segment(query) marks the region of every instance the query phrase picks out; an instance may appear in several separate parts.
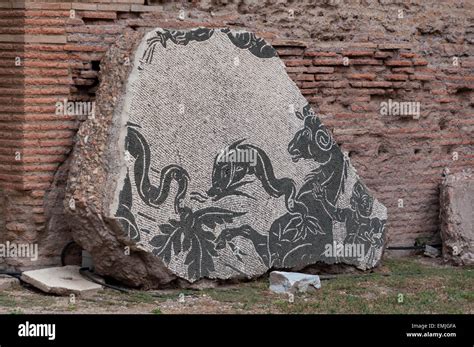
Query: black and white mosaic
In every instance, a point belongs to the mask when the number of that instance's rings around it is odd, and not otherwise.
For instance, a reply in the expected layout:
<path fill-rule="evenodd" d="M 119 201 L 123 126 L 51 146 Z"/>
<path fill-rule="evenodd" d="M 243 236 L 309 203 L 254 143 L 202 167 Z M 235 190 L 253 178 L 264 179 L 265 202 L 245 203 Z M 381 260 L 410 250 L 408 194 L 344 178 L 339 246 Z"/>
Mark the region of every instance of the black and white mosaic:
<path fill-rule="evenodd" d="M 123 114 L 123 169 L 113 208 L 115 217 L 120 220 L 125 233 L 142 248 L 160 258 L 177 275 L 192 282 L 203 277 L 227 279 L 238 276 L 254 277 L 274 268 L 301 267 L 319 262 L 351 264 L 363 269 L 375 266 L 381 257 L 385 234 L 386 208 L 370 194 L 341 150 L 287 74 L 273 47 L 251 33 L 199 28 L 187 31 L 156 29 L 146 35 L 139 47 L 126 90 Z"/>

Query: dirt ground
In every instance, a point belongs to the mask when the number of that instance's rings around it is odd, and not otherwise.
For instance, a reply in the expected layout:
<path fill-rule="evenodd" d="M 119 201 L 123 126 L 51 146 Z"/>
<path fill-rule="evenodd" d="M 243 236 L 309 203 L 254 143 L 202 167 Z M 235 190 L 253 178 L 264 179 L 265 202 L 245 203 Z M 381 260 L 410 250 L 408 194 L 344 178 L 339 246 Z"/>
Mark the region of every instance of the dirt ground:
<path fill-rule="evenodd" d="M 110 289 L 105 289 L 95 294 L 84 297 L 77 297 L 74 303 L 69 298 L 44 294 L 31 287 L 21 286 L 0 293 L 0 313 L 5 314 L 47 313 L 138 314 L 204 314 L 291 313 L 457 313 L 474 314 L 474 269 L 454 267 L 443 265 L 440 260 L 420 257 L 407 259 L 386 259 L 382 267 L 376 272 L 355 276 L 343 275 L 337 278 L 322 281 L 322 288 L 309 293 L 295 295 L 293 302 L 287 295 L 272 294 L 268 289 L 268 276 L 258 280 L 231 286 L 223 286 L 211 289 L 193 290 L 137 291 L 123 293 Z"/>

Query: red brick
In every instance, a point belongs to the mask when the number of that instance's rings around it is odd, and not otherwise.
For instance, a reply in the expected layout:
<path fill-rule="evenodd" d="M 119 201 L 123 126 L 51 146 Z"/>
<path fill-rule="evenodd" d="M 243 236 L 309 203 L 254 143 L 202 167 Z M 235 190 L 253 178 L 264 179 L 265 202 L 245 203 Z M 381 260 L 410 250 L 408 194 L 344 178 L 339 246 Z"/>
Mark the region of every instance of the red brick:
<path fill-rule="evenodd" d="M 93 52 L 106 52 L 108 48 L 109 47 L 98 45 L 65 45 L 64 48 L 65 50 L 70 51 Z"/>
<path fill-rule="evenodd" d="M 387 60 L 386 62 L 385 60 L 385 65 L 390 66 L 411 66 L 413 65 L 411 61 L 405 60 Z"/>
<path fill-rule="evenodd" d="M 131 5 L 129 4 L 98 4 L 98 10 L 101 11 L 114 11 L 118 12 L 119 11 L 123 12 L 127 12 L 131 10 Z"/>
<path fill-rule="evenodd" d="M 360 88 L 362 89 L 357 89 L 357 94 L 355 95 L 385 95 L 389 93 L 390 93 L 391 89 L 382 89 L 378 88 L 364 89 Z"/>
<path fill-rule="evenodd" d="M 116 19 L 117 17 L 116 13 L 114 12 L 110 12 L 92 11 L 86 11 L 76 10 L 78 17 L 83 18 L 102 19 Z"/>
<path fill-rule="evenodd" d="M 328 88 L 334 88 L 338 89 L 339 88 L 343 88 L 347 86 L 347 82 L 345 81 L 328 82 L 326 81 L 320 81 L 316 82 L 305 82 L 302 84 L 302 88 L 317 88 L 321 87 Z"/>
<path fill-rule="evenodd" d="M 358 56 L 372 56 L 374 55 L 374 51 L 360 50 L 347 50 L 349 51 L 344 51 L 341 53 L 345 56 L 351 57 Z"/>
<path fill-rule="evenodd" d="M 303 95 L 310 95 L 315 94 L 319 92 L 319 89 L 301 89 L 302 96 Z"/>
<path fill-rule="evenodd" d="M 409 81 L 411 82 L 405 81 L 401 82 L 392 82 L 393 89 L 394 88 L 413 89 L 417 89 L 421 88 L 421 86 L 420 82 L 415 82 Z"/>
<path fill-rule="evenodd" d="M 362 104 L 352 103 L 350 107 L 353 112 L 366 112 L 371 110 L 370 106 L 367 104 Z"/>
<path fill-rule="evenodd" d="M 416 59 L 413 61 L 413 65 L 418 66 L 424 66 L 428 65 L 428 61 L 424 59 Z"/>
<path fill-rule="evenodd" d="M 422 74 L 418 74 L 414 73 L 416 74 L 410 75 L 410 79 L 414 80 L 427 81 L 435 80 L 435 76 L 431 75 Z"/>
<path fill-rule="evenodd" d="M 314 75 L 310 74 L 299 74 L 296 76 L 296 80 L 301 81 L 313 81 L 314 79 Z"/>
<path fill-rule="evenodd" d="M 357 79 L 374 80 L 376 77 L 376 75 L 372 73 L 353 73 L 355 74 L 350 74 L 349 73 L 348 78 L 353 79 Z"/>
<path fill-rule="evenodd" d="M 474 68 L 474 60 L 469 60 L 461 59 L 461 66 L 464 68 Z"/>
<path fill-rule="evenodd" d="M 404 74 L 388 74 L 390 75 L 386 75 L 385 78 L 386 79 L 390 81 L 404 81 L 408 79 L 408 75 Z"/>
<path fill-rule="evenodd" d="M 312 64 L 312 60 L 308 59 L 292 59 L 290 60 L 284 60 L 284 62 L 287 67 L 304 66 L 308 66 Z"/>
<path fill-rule="evenodd" d="M 324 81 L 339 80 L 340 78 L 339 76 L 331 74 L 315 74 L 314 76 L 314 80 L 319 81 Z"/>
<path fill-rule="evenodd" d="M 86 86 L 93 85 L 95 82 L 95 80 L 91 79 L 77 78 L 73 78 L 74 84 L 80 86 Z"/>
<path fill-rule="evenodd" d="M 277 48 L 277 52 L 279 56 L 299 56 L 302 54 L 303 50 L 302 48 Z"/>
<path fill-rule="evenodd" d="M 388 58 L 393 56 L 393 54 L 389 52 L 387 52 L 377 51 L 376 53 L 375 51 L 374 58 L 381 59 L 383 59 Z"/>
<path fill-rule="evenodd" d="M 25 61 L 24 62 L 24 66 L 27 67 L 36 67 L 55 68 L 69 68 L 70 66 L 67 62 L 51 61 L 39 61 L 27 60 Z"/>
<path fill-rule="evenodd" d="M 383 44 L 379 44 L 378 47 L 379 49 L 384 50 L 393 50 L 406 49 L 410 49 L 412 48 L 412 44 L 408 43 L 385 43 Z"/>
<path fill-rule="evenodd" d="M 308 67 L 307 70 L 308 73 L 329 73 L 327 74 L 333 73 L 335 69 L 332 67 L 316 67 L 312 66 L 314 67 Z"/>
<path fill-rule="evenodd" d="M 304 48 L 308 47 L 306 42 L 301 40 L 296 40 L 286 39 L 274 38 L 276 39 L 272 39 L 270 43 L 275 47 L 278 46 L 282 46 L 299 47 Z M 240 16 L 236 15 L 230 16 L 228 15 L 224 17 L 222 16 L 216 16 L 213 18 L 224 18 L 228 20 L 234 20 L 232 21 L 238 20 Z"/>
<path fill-rule="evenodd" d="M 363 88 L 388 88 L 393 86 L 393 84 L 392 82 L 380 81 L 363 81 L 359 82 L 349 82 L 349 83 L 352 87 Z"/>
<path fill-rule="evenodd" d="M 442 103 L 453 103 L 459 101 L 455 98 L 452 98 L 446 97 L 444 98 L 439 98 L 435 99 L 437 102 Z"/>
<path fill-rule="evenodd" d="M 29 194 L 33 197 L 37 198 L 40 197 L 38 198 L 44 197 L 45 193 L 45 191 L 41 190 L 34 190 Z"/>
<path fill-rule="evenodd" d="M 59 85 L 64 84 L 62 85 L 67 85 L 71 84 L 72 80 L 69 78 L 33 78 L 26 77 L 23 81 L 24 85 L 30 86 L 31 85 Z"/>
<path fill-rule="evenodd" d="M 21 170 L 24 172 L 41 172 L 39 171 L 53 172 L 57 169 L 59 164 L 45 164 L 41 165 L 23 165 L 21 166 Z"/>
<path fill-rule="evenodd" d="M 417 57 L 419 56 L 415 53 L 411 52 L 401 52 L 400 55 L 400 57 L 405 58 L 412 58 Z"/>
<path fill-rule="evenodd" d="M 24 232 L 28 230 L 28 225 L 24 223 L 14 222 L 10 222 L 12 223 L 7 223 L 6 226 L 5 226 L 7 230 L 11 231 L 20 232 Z"/>
<path fill-rule="evenodd" d="M 415 71 L 415 69 L 411 67 L 402 67 L 400 68 L 392 68 L 392 72 L 395 73 L 402 73 L 413 74 Z"/>
<path fill-rule="evenodd" d="M 289 73 L 298 73 L 309 72 L 307 67 L 303 66 L 300 66 L 296 67 L 287 67 L 286 70 Z"/>
<path fill-rule="evenodd" d="M 342 58 L 338 58 L 336 59 L 314 59 L 313 61 L 313 65 L 317 66 L 320 65 L 324 65 L 322 66 L 329 65 L 345 65 L 343 64 L 343 60 Z"/>
<path fill-rule="evenodd" d="M 304 55 L 310 57 L 334 57 L 338 56 L 338 54 L 334 52 L 329 52 L 311 51 L 308 50 L 304 52 Z"/>
<path fill-rule="evenodd" d="M 350 59 L 350 65 L 382 65 L 384 64 L 380 61 L 375 59 Z"/>

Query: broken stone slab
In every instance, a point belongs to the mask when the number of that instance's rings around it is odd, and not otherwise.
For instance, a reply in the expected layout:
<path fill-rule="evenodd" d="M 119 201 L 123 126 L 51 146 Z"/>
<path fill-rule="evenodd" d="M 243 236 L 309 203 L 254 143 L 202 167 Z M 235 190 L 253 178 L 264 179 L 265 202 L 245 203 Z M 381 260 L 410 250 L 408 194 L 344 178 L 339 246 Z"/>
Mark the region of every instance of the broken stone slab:
<path fill-rule="evenodd" d="M 103 59 L 94 115 L 81 124 L 71 160 L 64 207 L 75 241 L 92 256 L 96 272 L 137 287 L 152 288 L 185 283 L 190 284 L 202 279 L 234 280 L 259 277 L 271 268 L 286 269 L 300 268 L 317 263 L 352 265 L 362 270 L 373 268 L 380 262 L 385 242 L 386 209 L 368 190 L 345 155 L 287 73 L 274 48 L 253 33 L 221 29 L 200 28 L 176 31 L 158 28 L 146 33 L 126 31 Z M 129 57 L 130 64 L 124 64 L 124 57 Z"/>
<path fill-rule="evenodd" d="M 474 176 L 472 171 L 465 171 L 457 173 L 448 174 L 442 182 L 440 192 L 440 209 L 442 248 L 443 258 L 452 263 L 458 265 L 474 265 Z"/>
<path fill-rule="evenodd" d="M 440 256 L 441 255 L 441 251 L 438 249 L 429 245 L 425 245 L 424 254 L 424 255 L 432 258 L 436 258 Z"/>
<path fill-rule="evenodd" d="M 274 292 L 279 294 L 284 293 L 302 293 L 306 292 L 311 289 L 317 289 L 321 288 L 321 284 L 320 279 L 318 275 L 311 275 L 302 273 L 292 272 L 272 271 L 269 276 L 270 284 L 270 290 Z"/>
<path fill-rule="evenodd" d="M 6 275 L 1 274 L 0 277 L 0 291 L 9 290 L 14 288 L 20 285 L 20 282 L 18 278 L 13 277 Z"/>
<path fill-rule="evenodd" d="M 79 271 L 80 267 L 72 265 L 68 265 L 68 266 L 48 268 L 37 270 L 26 271 L 22 273 L 21 279 L 25 282 L 47 293 L 55 294 L 64 296 L 72 294 L 80 295 L 92 294 L 103 288 L 98 284 L 88 280 L 81 275 Z"/>

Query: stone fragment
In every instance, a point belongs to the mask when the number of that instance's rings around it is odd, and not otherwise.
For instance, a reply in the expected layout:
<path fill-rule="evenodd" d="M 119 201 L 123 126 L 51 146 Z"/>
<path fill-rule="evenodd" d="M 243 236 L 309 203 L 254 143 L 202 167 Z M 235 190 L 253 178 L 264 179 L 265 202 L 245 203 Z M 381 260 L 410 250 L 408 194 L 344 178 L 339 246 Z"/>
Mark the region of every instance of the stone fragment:
<path fill-rule="evenodd" d="M 68 266 L 48 268 L 37 270 L 26 271 L 22 273 L 21 279 L 35 287 L 47 293 L 55 294 L 63 296 L 72 294 L 81 295 L 90 294 L 100 290 L 102 286 L 86 279 L 79 272 L 80 267 L 72 265 L 68 265 Z"/>
<path fill-rule="evenodd" d="M 429 245 L 425 245 L 424 254 L 426 256 L 433 258 L 439 257 L 441 255 L 441 251 L 436 248 Z"/>
<path fill-rule="evenodd" d="M 442 251 L 444 259 L 456 265 L 474 265 L 474 176 L 471 170 L 457 173 L 447 175 L 442 183 L 440 193 L 440 208 L 441 230 L 441 236 L 443 244 Z"/>
<path fill-rule="evenodd" d="M 201 28 L 178 31 L 157 28 L 145 34 L 127 31 L 108 52 L 102 63 L 94 117 L 82 122 L 72 158 L 64 207 L 75 239 L 93 258 L 95 271 L 134 286 L 148 288 L 195 282 L 200 279 L 237 279 L 258 277 L 271 269 L 301 268 L 317 263 L 353 265 L 360 269 L 374 268 L 381 259 L 385 237 L 386 209 L 367 189 L 327 128 L 323 125 L 286 71 L 274 48 L 255 34 L 224 29 Z"/>
<path fill-rule="evenodd" d="M 293 294 L 298 292 L 302 293 L 306 292 L 310 289 L 317 289 L 321 288 L 320 279 L 318 275 L 312 275 L 294 272 L 290 272 L 272 271 L 269 276 L 270 282 L 270 289 L 271 291 L 279 294 L 284 293 L 293 293 Z"/>

